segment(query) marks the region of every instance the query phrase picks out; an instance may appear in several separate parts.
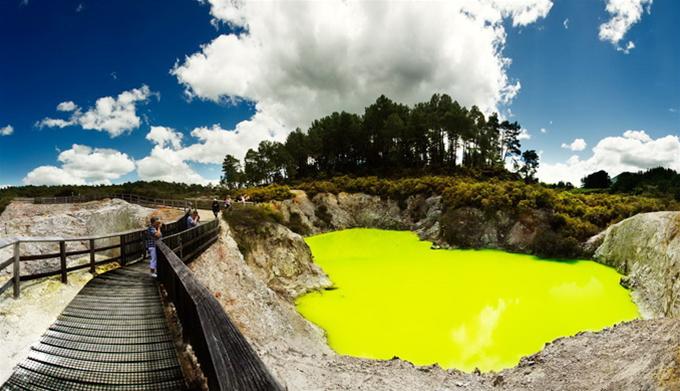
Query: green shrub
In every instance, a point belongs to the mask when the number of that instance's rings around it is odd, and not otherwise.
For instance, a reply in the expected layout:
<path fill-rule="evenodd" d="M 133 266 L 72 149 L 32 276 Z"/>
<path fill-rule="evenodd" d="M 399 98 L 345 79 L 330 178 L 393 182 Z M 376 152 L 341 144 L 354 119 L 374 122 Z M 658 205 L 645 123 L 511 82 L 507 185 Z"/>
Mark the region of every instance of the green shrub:
<path fill-rule="evenodd" d="M 234 199 L 240 195 L 244 195 L 248 197 L 251 202 L 267 202 L 276 200 L 281 201 L 294 197 L 288 186 L 274 184 L 266 186 L 249 188 L 230 191 L 229 193 Z"/>
<path fill-rule="evenodd" d="M 223 217 L 233 230 L 243 233 L 250 232 L 261 233 L 267 223 L 283 224 L 283 218 L 281 213 L 274 209 L 270 204 L 244 205 L 238 204 L 223 212 Z"/>

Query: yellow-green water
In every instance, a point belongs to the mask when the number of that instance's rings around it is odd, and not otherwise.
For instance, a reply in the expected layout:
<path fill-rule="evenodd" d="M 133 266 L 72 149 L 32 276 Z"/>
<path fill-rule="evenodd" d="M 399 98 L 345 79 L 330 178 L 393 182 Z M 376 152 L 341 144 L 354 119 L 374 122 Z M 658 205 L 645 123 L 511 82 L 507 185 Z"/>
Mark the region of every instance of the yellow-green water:
<path fill-rule="evenodd" d="M 397 356 L 418 365 L 438 364 L 444 367 L 471 371 L 478 367 L 485 372 L 515 366 L 521 357 L 538 352 L 546 342 L 582 331 L 597 330 L 638 317 L 638 312 L 627 291 L 618 284 L 620 276 L 615 270 L 591 261 L 554 261 L 493 250 L 430 250 L 430 242 L 420 241 L 412 232 L 365 229 L 351 229 L 311 237 L 307 239 L 317 264 L 329 275 L 337 289 L 307 294 L 297 299 L 297 309 L 308 319 L 326 330 L 329 344 L 337 353 L 367 358 L 388 359 Z"/>

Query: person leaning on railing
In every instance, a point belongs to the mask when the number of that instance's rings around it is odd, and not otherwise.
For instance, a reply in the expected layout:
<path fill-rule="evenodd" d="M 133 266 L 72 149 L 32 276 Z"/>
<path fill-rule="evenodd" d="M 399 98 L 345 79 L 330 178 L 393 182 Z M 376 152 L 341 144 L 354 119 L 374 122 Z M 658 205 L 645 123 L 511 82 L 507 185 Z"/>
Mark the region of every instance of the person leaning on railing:
<path fill-rule="evenodd" d="M 150 220 L 150 224 L 146 232 L 147 237 L 146 241 L 146 245 L 150 258 L 150 269 L 152 277 L 157 277 L 157 254 L 156 241 L 162 237 L 161 227 L 162 223 L 159 217 L 153 216 Z"/>
<path fill-rule="evenodd" d="M 200 218 L 199 214 L 197 210 L 194 210 L 191 214 L 187 216 L 187 229 L 190 228 L 197 226 L 200 222 Z"/>

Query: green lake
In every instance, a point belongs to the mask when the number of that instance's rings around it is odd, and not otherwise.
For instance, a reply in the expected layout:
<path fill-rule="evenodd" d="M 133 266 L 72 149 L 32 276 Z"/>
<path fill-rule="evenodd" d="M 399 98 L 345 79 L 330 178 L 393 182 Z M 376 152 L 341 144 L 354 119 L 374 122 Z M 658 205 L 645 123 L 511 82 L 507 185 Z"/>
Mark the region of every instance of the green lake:
<path fill-rule="evenodd" d="M 588 260 L 557 261 L 494 250 L 432 250 L 430 242 L 420 241 L 413 232 L 370 229 L 350 229 L 306 238 L 316 262 L 329 276 L 337 289 L 308 293 L 295 302 L 300 313 L 326 331 L 329 345 L 340 354 L 377 359 L 389 359 L 396 356 L 418 365 L 438 364 L 443 367 L 471 371 L 478 368 L 485 372 L 515 366 L 521 357 L 538 352 L 549 341 L 583 331 L 598 330 L 639 316 L 628 291 L 619 285 L 620 275 L 613 269 Z"/>

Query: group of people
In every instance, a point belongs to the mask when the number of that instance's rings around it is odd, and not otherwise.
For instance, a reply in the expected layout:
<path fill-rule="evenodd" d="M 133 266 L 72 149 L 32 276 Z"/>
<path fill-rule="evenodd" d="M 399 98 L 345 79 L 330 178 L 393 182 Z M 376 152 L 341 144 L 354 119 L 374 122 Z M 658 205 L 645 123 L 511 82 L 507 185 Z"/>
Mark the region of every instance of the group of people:
<path fill-rule="evenodd" d="M 146 231 L 146 246 L 150 259 L 150 272 L 152 277 L 157 278 L 157 241 L 162 238 L 162 230 L 163 224 L 161 220 L 158 216 L 152 216 L 150 219 L 150 223 Z M 188 229 L 197 226 L 200 222 L 200 216 L 197 210 L 192 210 L 186 217 L 186 228 Z"/>
<path fill-rule="evenodd" d="M 150 268 L 152 277 L 157 277 L 157 250 L 156 243 L 162 236 L 162 224 L 161 219 L 157 216 L 151 217 L 149 225 L 146 232 L 146 245 L 150 259 Z M 187 229 L 197 226 L 200 222 L 200 216 L 197 210 L 193 210 L 186 216 L 186 223 Z M 222 207 L 216 198 L 214 198 L 211 207 L 213 213 L 216 219 Z M 232 200 L 230 196 L 226 196 L 223 202 L 223 206 L 224 210 L 229 210 L 232 206 Z M 250 200 L 249 196 L 245 195 L 239 195 L 236 200 L 236 202 L 244 204 Z"/>

